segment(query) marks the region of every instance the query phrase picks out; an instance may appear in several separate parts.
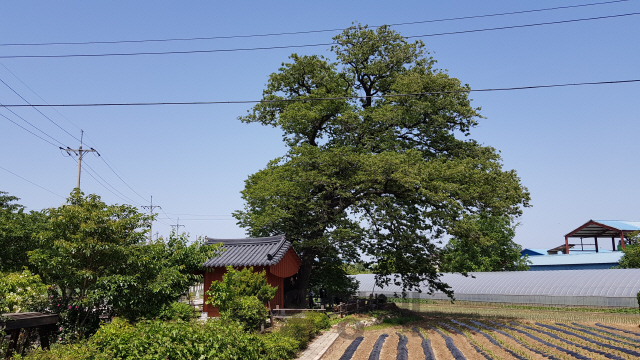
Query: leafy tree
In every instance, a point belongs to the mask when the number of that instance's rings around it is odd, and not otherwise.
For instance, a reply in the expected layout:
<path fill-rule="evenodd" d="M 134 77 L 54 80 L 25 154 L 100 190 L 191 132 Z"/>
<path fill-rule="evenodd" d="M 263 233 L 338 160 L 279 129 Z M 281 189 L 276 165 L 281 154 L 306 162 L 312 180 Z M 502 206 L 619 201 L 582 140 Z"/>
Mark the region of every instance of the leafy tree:
<path fill-rule="evenodd" d="M 347 271 L 351 265 L 346 266 L 336 253 L 332 254 L 325 254 L 319 258 L 310 279 L 310 288 L 317 298 L 321 293 L 321 289 L 325 291 L 331 305 L 335 297 L 344 299 L 354 295 L 358 288 L 359 283 L 355 278 L 346 275 L 353 275 Z"/>
<path fill-rule="evenodd" d="M 52 310 L 61 313 L 61 321 L 69 332 L 81 337 L 90 334 L 97 329 L 100 315 L 121 316 L 133 321 L 157 316 L 169 305 L 180 297 L 198 278 L 193 274 L 212 253 L 212 249 L 197 242 L 189 246 L 187 237 L 173 235 L 167 240 L 161 239 L 150 244 L 145 243 L 149 216 L 139 213 L 136 208 L 128 205 L 107 205 L 96 195 L 85 196 L 77 188 L 68 199 L 68 203 L 60 207 L 47 210 L 47 221 L 39 237 L 42 243 L 40 248 L 30 252 L 30 261 L 45 282 L 52 285 Z"/>
<path fill-rule="evenodd" d="M 24 206 L 17 204 L 18 198 L 10 195 L 6 192 L 0 191 L 0 272 L 14 271 L 20 271 L 23 267 L 28 265 L 28 251 L 35 250 L 38 246 L 38 242 L 34 235 L 39 231 L 39 227 L 44 223 L 44 214 L 40 212 L 25 212 Z"/>
<path fill-rule="evenodd" d="M 209 291 L 207 291 L 208 298 L 207 303 L 218 308 L 222 319 L 238 321 L 250 329 L 257 329 L 266 318 L 268 313 L 265 304 L 275 296 L 277 288 L 269 285 L 266 280 L 266 271 L 254 272 L 252 267 L 236 270 L 232 266 L 227 266 L 227 271 L 223 276 L 223 280 L 212 282 Z"/>
<path fill-rule="evenodd" d="M 480 115 L 468 97 L 469 87 L 435 67 L 436 62 L 425 50 L 422 41 L 410 43 L 398 33 L 385 26 L 373 29 L 357 24 L 336 36 L 332 47 L 336 62 L 321 56 L 290 55 L 290 61 L 270 76 L 261 101 L 239 120 L 281 128 L 290 151 L 247 179 L 242 195 L 246 207 L 234 215 L 251 236 L 286 235 L 301 256 L 302 264 L 298 277 L 298 292 L 308 290 L 311 273 L 323 254 L 337 252 L 344 262 L 357 262 L 364 253 L 376 264 L 376 279 L 380 285 L 391 281 L 391 274 L 400 274 L 393 281 L 407 290 L 415 289 L 424 280 L 434 289 L 450 292 L 447 285 L 438 280 L 439 249 L 436 245 L 447 234 L 453 234 L 464 219 L 482 212 L 497 216 L 519 216 L 522 206 L 528 206 L 529 195 L 514 170 L 504 171 L 497 151 L 468 138 Z"/>
<path fill-rule="evenodd" d="M 441 272 L 459 272 L 463 273 L 489 271 L 521 271 L 528 270 L 528 258 L 520 255 L 522 247 L 511 240 L 515 235 L 515 228 L 508 217 L 485 216 L 479 215 L 467 220 L 468 224 L 464 227 L 460 227 L 461 232 L 449 240 L 442 253 Z"/>
<path fill-rule="evenodd" d="M 625 235 L 626 239 L 626 247 L 622 250 L 624 254 L 619 261 L 619 268 L 640 268 L 640 232 L 634 232 Z"/>

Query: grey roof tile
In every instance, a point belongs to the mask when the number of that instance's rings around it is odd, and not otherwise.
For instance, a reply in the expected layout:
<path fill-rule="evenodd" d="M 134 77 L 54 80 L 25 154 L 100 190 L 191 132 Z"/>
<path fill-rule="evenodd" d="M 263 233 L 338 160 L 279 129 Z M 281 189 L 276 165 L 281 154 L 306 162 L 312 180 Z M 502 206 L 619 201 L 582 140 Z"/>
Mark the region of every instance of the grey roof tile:
<path fill-rule="evenodd" d="M 216 239 L 206 237 L 206 245 L 222 243 L 224 250 L 220 252 L 220 255 L 212 258 L 203 264 L 204 267 L 239 266 L 269 266 L 277 264 L 282 258 L 291 246 L 291 243 L 287 241 L 284 235 L 270 237 L 237 239 Z"/>

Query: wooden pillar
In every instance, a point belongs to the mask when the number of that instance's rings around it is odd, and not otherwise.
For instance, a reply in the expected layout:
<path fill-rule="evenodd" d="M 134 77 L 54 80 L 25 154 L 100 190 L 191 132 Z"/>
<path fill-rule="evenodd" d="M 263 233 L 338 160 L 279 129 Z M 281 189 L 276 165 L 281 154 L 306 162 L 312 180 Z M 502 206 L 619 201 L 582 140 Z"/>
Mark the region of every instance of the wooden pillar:
<path fill-rule="evenodd" d="M 622 249 L 623 251 L 625 248 L 624 233 L 622 232 L 620 232 L 621 243 Z"/>
<path fill-rule="evenodd" d="M 568 238 L 569 237 L 565 236 L 565 254 L 569 254 L 569 247 Z"/>
<path fill-rule="evenodd" d="M 615 239 L 612 235 L 611 241 L 612 239 L 612 251 L 616 251 L 615 243 Z"/>
<path fill-rule="evenodd" d="M 596 237 L 594 237 L 595 243 L 595 250 L 597 254 L 599 252 L 598 247 L 598 238 Z"/>

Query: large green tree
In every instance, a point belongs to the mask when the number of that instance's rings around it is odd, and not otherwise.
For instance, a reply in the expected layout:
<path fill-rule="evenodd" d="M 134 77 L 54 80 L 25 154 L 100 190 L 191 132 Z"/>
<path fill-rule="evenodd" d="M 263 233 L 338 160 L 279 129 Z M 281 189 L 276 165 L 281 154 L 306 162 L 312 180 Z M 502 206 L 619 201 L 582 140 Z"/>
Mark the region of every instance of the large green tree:
<path fill-rule="evenodd" d="M 622 250 L 624 254 L 619 261 L 619 268 L 640 268 L 640 232 L 633 232 L 625 235 L 626 239 L 626 247 Z"/>
<path fill-rule="evenodd" d="M 45 217 L 43 213 L 34 211 L 26 212 L 24 207 L 16 202 L 20 199 L 5 192 L 0 190 L 0 272 L 15 271 L 20 271 L 24 266 L 28 266 L 28 259 L 27 252 L 35 249 L 39 246 L 37 238 L 34 235 L 38 232 L 40 227 L 44 222 Z"/>
<path fill-rule="evenodd" d="M 519 271 L 528 270 L 528 258 L 521 256 L 522 247 L 512 241 L 515 234 L 515 227 L 512 223 L 510 218 L 505 216 L 485 216 L 481 214 L 467 220 L 468 224 L 463 230 L 451 238 L 443 250 L 440 271 L 445 272 L 459 272 L 463 273 L 472 272 L 499 271 Z"/>
<path fill-rule="evenodd" d="M 96 195 L 86 195 L 76 189 L 68 199 L 67 204 L 47 210 L 47 222 L 39 235 L 41 246 L 28 254 L 30 262 L 46 284 L 52 285 L 50 310 L 62 313 L 61 322 L 65 328 L 81 336 L 89 335 L 96 330 L 101 316 L 122 316 L 132 321 L 158 316 L 162 310 L 188 290 L 189 286 L 199 279 L 194 273 L 200 270 L 201 264 L 212 255 L 214 247 L 204 246 L 198 242 L 189 245 L 187 237 L 172 235 L 167 241 L 162 238 L 148 245 L 146 234 L 150 218 L 129 205 L 107 205 Z"/>
<path fill-rule="evenodd" d="M 290 61 L 270 76 L 261 101 L 239 120 L 280 128 L 289 150 L 287 154 L 270 162 L 267 167 L 248 177 L 242 196 L 246 203 L 244 210 L 234 213 L 239 222 L 253 236 L 285 234 L 301 255 L 302 263 L 297 282 L 300 295 L 308 288 L 311 272 L 324 255 L 338 253 L 342 261 L 357 262 L 363 253 L 376 265 L 375 270 L 379 284 L 391 282 L 390 274 L 399 274 L 393 281 L 409 291 L 425 280 L 433 290 L 451 291 L 438 279 L 439 249 L 436 245 L 448 233 L 455 233 L 463 220 L 480 212 L 503 216 L 519 216 L 522 206 L 528 206 L 529 196 L 514 170 L 504 171 L 497 151 L 468 138 L 480 115 L 479 108 L 472 107 L 468 87 L 435 66 L 435 60 L 427 54 L 421 41 L 409 42 L 398 33 L 384 26 L 373 29 L 358 24 L 333 37 L 335 62 L 322 56 L 290 55 Z"/>

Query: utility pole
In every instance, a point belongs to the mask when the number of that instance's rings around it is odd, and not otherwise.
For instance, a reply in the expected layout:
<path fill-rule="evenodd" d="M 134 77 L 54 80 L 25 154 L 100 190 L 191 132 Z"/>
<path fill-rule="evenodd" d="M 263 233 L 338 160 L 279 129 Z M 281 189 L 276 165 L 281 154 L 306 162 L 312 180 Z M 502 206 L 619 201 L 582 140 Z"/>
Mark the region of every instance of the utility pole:
<path fill-rule="evenodd" d="M 176 237 L 178 234 L 179 228 L 181 227 L 185 227 L 185 225 L 180 225 L 179 222 L 179 218 L 178 216 L 176 225 L 171 225 L 172 229 L 174 226 L 176 231 Z"/>
<path fill-rule="evenodd" d="M 153 205 L 153 199 L 151 195 L 151 199 L 150 206 L 141 206 L 141 208 L 148 209 L 149 209 L 149 213 L 151 218 L 150 221 L 149 241 L 149 243 L 151 243 L 153 234 L 152 229 L 153 219 L 152 219 L 154 208 L 160 208 L 161 210 L 161 206 Z"/>
<path fill-rule="evenodd" d="M 96 150 L 92 148 L 88 149 L 83 149 L 82 146 L 83 130 L 81 130 L 81 134 L 80 145 L 78 149 L 72 149 L 68 147 L 65 149 L 61 147 L 59 148 L 62 150 L 66 151 L 69 156 L 71 156 L 71 152 L 72 153 L 78 157 L 78 164 L 77 183 L 76 188 L 80 189 L 81 169 L 82 159 L 85 153 L 92 152 L 93 152 L 97 153 L 99 157 L 100 155 Z"/>

